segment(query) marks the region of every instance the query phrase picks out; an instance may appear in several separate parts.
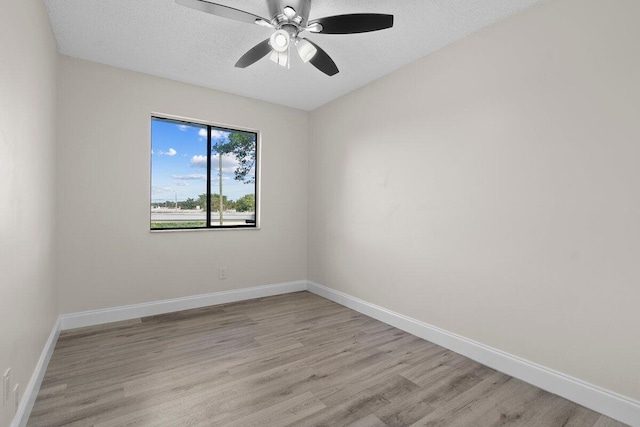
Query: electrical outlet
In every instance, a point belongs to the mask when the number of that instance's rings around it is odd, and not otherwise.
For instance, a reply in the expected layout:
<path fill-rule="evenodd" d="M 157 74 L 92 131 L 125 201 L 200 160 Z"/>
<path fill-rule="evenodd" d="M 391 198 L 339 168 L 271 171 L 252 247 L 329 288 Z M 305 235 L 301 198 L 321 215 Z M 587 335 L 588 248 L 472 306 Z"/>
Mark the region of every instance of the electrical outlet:
<path fill-rule="evenodd" d="M 9 400 L 10 398 L 10 373 L 11 369 L 9 367 L 4 374 L 2 378 L 2 400 L 3 408 Z"/>
<path fill-rule="evenodd" d="M 13 390 L 13 416 L 14 414 L 14 417 L 18 410 L 19 405 L 19 401 L 20 395 L 19 396 L 20 385 L 16 384 Z"/>
<path fill-rule="evenodd" d="M 220 267 L 219 272 L 219 279 L 226 279 L 227 277 L 227 271 L 226 267 Z"/>

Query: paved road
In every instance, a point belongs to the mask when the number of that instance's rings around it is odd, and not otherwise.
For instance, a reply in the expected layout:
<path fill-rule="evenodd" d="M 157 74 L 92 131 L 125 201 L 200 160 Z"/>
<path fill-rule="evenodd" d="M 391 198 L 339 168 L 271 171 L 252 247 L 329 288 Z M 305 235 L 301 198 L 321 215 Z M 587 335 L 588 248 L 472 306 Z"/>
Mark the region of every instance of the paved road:
<path fill-rule="evenodd" d="M 180 210 L 176 211 L 159 211 L 161 212 L 153 211 L 151 213 L 151 222 L 170 222 L 193 221 L 202 221 L 206 220 L 206 214 L 202 211 L 187 211 Z M 247 220 L 255 220 L 255 213 L 235 212 L 228 212 L 223 214 L 223 219 L 225 223 L 230 222 L 234 222 L 243 223 Z M 212 215 L 212 220 L 216 220 L 218 217 L 215 212 Z"/>

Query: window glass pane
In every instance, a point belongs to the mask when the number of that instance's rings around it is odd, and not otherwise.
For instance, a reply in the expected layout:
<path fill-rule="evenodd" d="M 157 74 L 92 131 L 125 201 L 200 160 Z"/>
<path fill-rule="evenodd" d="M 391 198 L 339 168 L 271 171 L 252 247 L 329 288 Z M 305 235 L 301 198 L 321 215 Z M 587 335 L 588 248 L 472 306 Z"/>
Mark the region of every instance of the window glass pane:
<path fill-rule="evenodd" d="M 255 195 L 256 181 L 256 134 L 252 133 L 212 127 L 211 132 L 211 153 L 212 157 L 211 170 L 211 211 L 211 226 L 238 226 L 256 224 L 256 199 Z"/>
<path fill-rule="evenodd" d="M 207 161 L 207 127 L 189 123 L 153 118 L 151 133 L 152 137 L 151 166 L 151 229 L 184 228 L 206 227 Z"/>

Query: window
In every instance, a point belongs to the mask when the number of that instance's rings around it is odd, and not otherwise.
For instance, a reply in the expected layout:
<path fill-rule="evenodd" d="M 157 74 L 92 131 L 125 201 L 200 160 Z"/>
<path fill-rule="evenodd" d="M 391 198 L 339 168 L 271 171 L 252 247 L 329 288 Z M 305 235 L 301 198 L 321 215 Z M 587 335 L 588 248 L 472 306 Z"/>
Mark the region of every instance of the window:
<path fill-rule="evenodd" d="M 247 131 L 157 117 L 151 117 L 151 195 L 150 230 L 184 229 L 257 228 L 257 169 L 258 161 L 257 132 Z"/>

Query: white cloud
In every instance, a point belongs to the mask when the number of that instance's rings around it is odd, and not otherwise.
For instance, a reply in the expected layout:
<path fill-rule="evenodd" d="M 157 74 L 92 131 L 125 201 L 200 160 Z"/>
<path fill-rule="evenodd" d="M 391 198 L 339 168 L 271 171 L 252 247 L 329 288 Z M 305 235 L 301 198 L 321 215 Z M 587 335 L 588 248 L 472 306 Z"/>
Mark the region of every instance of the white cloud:
<path fill-rule="evenodd" d="M 239 165 L 239 163 L 234 156 L 231 156 L 226 155 L 222 157 L 222 165 L 223 173 L 232 173 Z M 199 167 L 206 168 L 207 164 L 206 160 L 206 156 L 202 155 L 192 156 L 191 165 L 195 167 Z M 212 170 L 217 170 L 219 162 L 219 156 L 216 154 L 212 156 Z"/>
<path fill-rule="evenodd" d="M 171 148 L 168 148 L 170 149 L 166 152 L 162 151 L 158 151 L 159 156 L 160 155 L 170 156 L 174 156 L 178 153 L 177 152 L 175 149 Z"/>
<path fill-rule="evenodd" d="M 223 177 L 228 176 L 233 177 L 239 164 L 238 160 L 232 156 L 222 156 L 222 171 Z M 190 165 L 194 167 L 206 169 L 207 165 L 207 159 L 206 155 L 196 155 L 191 158 Z M 198 177 L 202 177 L 201 179 L 206 180 L 206 174 L 192 174 L 190 175 L 172 175 L 172 178 L 177 179 L 200 179 Z M 212 156 L 212 176 L 217 178 L 218 172 L 219 158 L 217 154 Z M 249 174 L 256 173 L 253 169 Z M 191 178 L 184 178 L 189 177 Z"/>
<path fill-rule="evenodd" d="M 212 129 L 211 132 L 211 136 L 212 140 L 221 139 L 227 139 L 230 133 L 231 132 Z M 201 138 L 199 139 L 202 140 L 207 137 L 207 131 L 205 128 L 201 128 L 198 134 Z"/>
<path fill-rule="evenodd" d="M 186 132 L 187 131 L 189 127 L 186 125 L 177 125 L 178 129 L 183 132 Z"/>
<path fill-rule="evenodd" d="M 207 156 L 203 155 L 194 155 L 191 159 L 190 164 L 191 162 L 191 166 L 195 167 L 206 168 L 207 166 Z"/>
<path fill-rule="evenodd" d="M 224 139 L 228 138 L 230 132 L 217 130 L 212 129 L 211 133 L 212 139 Z"/>
<path fill-rule="evenodd" d="M 206 182 L 206 174 L 188 174 L 186 175 L 171 175 L 171 178 L 181 180 L 205 180 Z"/>
<path fill-rule="evenodd" d="M 222 165 L 223 169 L 231 168 L 235 169 L 239 164 L 239 163 L 234 156 L 225 155 L 222 159 Z M 218 160 L 219 158 L 217 154 L 212 156 L 212 163 L 216 165 L 218 164 Z"/>
<path fill-rule="evenodd" d="M 157 195 L 169 193 L 173 192 L 173 188 L 169 187 L 166 187 L 152 186 L 152 193 L 153 195 Z"/>
<path fill-rule="evenodd" d="M 178 181 L 174 184 L 177 186 L 189 186 L 189 183 L 185 181 Z"/>

